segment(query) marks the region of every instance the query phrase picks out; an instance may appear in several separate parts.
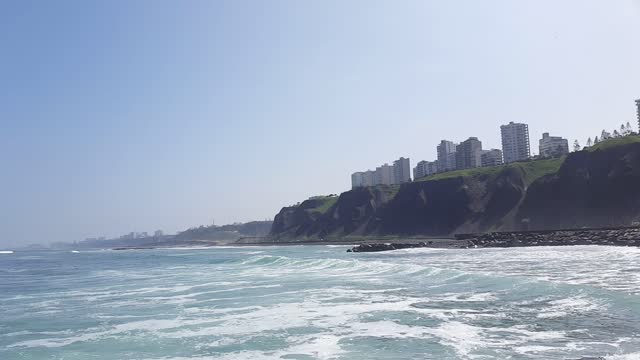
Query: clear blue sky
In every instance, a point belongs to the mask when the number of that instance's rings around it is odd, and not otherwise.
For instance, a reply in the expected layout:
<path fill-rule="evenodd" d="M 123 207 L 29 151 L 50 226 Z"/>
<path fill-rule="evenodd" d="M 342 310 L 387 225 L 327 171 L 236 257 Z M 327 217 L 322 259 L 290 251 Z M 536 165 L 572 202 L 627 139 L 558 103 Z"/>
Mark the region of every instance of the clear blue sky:
<path fill-rule="evenodd" d="M 237 1 L 15 1 L 0 3 L 0 195 L 0 245 L 7 246 L 41 242 L 79 240 L 91 236 L 115 236 L 126 232 L 162 229 L 169 233 L 196 225 L 270 218 L 282 207 L 318 194 L 339 193 L 350 188 L 350 174 L 408 155 L 413 162 L 435 158 L 435 145 L 443 138 L 459 141 L 477 135 L 486 147 L 499 147 L 499 125 L 511 121 L 529 123 L 534 151 L 542 131 L 579 140 L 635 119 L 634 99 L 640 97 L 640 2 L 632 0 L 608 1 Z"/>

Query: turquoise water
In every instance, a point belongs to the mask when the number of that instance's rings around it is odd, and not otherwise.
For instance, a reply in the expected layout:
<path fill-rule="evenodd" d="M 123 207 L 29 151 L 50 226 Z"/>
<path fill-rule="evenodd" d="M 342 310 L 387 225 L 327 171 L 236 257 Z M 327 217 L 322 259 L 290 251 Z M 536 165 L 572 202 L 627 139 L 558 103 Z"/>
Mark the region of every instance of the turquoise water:
<path fill-rule="evenodd" d="M 18 252 L 0 255 L 0 359 L 445 359 L 573 359 L 601 356 L 611 359 L 640 359 L 640 249 L 587 246 L 498 249 L 442 250 L 417 249 L 365 254 L 347 254 L 347 247 L 299 246 L 295 247 L 262 247 L 69 252 Z"/>

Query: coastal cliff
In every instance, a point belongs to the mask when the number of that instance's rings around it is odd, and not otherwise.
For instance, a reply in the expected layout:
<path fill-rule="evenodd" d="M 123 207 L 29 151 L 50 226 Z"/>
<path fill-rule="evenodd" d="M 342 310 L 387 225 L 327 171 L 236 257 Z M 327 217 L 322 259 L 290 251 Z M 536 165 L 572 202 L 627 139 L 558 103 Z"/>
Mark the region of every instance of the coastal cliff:
<path fill-rule="evenodd" d="M 640 220 L 640 137 L 633 136 L 606 141 L 586 150 L 573 153 L 564 158 L 521 162 L 503 166 L 456 171 L 423 178 L 398 186 L 380 186 L 354 189 L 335 196 L 311 198 L 295 206 L 283 208 L 276 216 L 269 236 L 274 241 L 296 241 L 349 238 L 432 236 L 451 236 L 458 233 L 479 233 L 501 231 L 534 230 L 591 227 L 626 226 Z"/>
<path fill-rule="evenodd" d="M 529 227 L 536 230 L 593 227 L 603 227 L 632 225 L 640 220 L 640 142 L 622 138 L 618 141 L 610 140 L 587 150 L 570 154 L 556 173 L 545 176 L 532 184 L 518 212 L 517 219 L 529 221 Z M 639 137 L 632 137 L 636 141 Z"/>

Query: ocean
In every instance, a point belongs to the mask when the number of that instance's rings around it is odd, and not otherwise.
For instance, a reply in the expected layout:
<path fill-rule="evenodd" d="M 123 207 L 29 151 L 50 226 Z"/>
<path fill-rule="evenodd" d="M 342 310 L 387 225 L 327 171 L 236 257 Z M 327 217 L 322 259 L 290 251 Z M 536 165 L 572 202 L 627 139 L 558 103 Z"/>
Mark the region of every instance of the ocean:
<path fill-rule="evenodd" d="M 288 247 L 243 247 L 114 251 L 36 251 L 0 253 L 0 359 L 237 359 L 576 359 L 598 357 L 609 359 L 640 359 L 640 248 L 584 246 L 489 249 L 412 249 L 378 253 L 346 253 L 347 246 L 292 246 Z"/>

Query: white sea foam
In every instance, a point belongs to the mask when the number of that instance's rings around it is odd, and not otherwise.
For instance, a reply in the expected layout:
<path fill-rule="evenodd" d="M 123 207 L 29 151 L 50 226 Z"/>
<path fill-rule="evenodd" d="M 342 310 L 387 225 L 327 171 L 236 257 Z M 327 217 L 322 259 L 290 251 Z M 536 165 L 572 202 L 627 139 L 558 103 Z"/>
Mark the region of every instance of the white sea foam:
<path fill-rule="evenodd" d="M 6 301 L 23 295 L 13 293 L 0 300 L 15 324 L 32 322 L 44 329 L 51 317 L 37 311 L 70 311 L 69 327 L 76 330 L 65 332 L 30 332 L 29 328 L 17 326 L 7 334 L 0 327 L 0 358 L 19 352 L 28 356 L 44 351 L 56 357 L 72 349 L 59 349 L 80 342 L 89 350 L 106 342 L 142 344 L 149 359 L 275 359 L 281 358 L 342 359 L 351 358 L 349 352 L 366 344 L 383 344 L 386 352 L 398 348 L 398 359 L 416 349 L 426 354 L 431 347 L 447 348 L 445 359 L 529 358 L 540 359 L 611 355 L 606 359 L 619 360 L 638 359 L 640 343 L 634 336 L 622 341 L 617 326 L 630 337 L 638 332 L 633 312 L 628 310 L 635 300 L 631 295 L 639 290 L 640 279 L 634 271 L 640 262 L 640 253 L 605 249 L 600 252 L 589 249 L 566 250 L 551 248 L 525 252 L 521 249 L 487 249 L 467 251 L 400 251 L 389 254 L 327 255 L 326 247 L 302 248 L 298 256 L 292 249 L 262 248 L 253 253 L 245 247 L 226 249 L 233 260 L 215 261 L 215 253 L 197 254 L 176 267 L 177 259 L 160 256 L 147 268 L 138 268 L 119 258 L 116 265 L 52 278 L 53 287 L 15 301 Z M 183 344 L 172 355 L 154 352 L 155 344 Z M 75 319 L 89 320 L 90 327 L 77 328 Z M 51 330 L 59 329 L 63 317 L 56 317 Z M 130 356 L 120 352 L 114 346 L 114 359 Z M 413 352 L 405 357 L 420 357 Z M 105 255 L 120 257 L 119 252 Z"/>
<path fill-rule="evenodd" d="M 306 337 L 298 344 L 291 346 L 280 352 L 290 356 L 299 355 L 305 355 L 310 356 L 314 359 L 324 360 L 325 359 L 335 359 L 335 357 L 345 352 L 338 343 L 341 337 L 332 335 L 321 335 L 319 336 L 310 338 Z M 293 342 L 297 342 L 294 339 Z"/>
<path fill-rule="evenodd" d="M 605 356 L 605 360 L 640 360 L 640 352 L 633 352 L 635 353 L 621 354 L 617 354 Z"/>
<path fill-rule="evenodd" d="M 155 320 L 157 319 L 137 321 L 120 324 L 115 325 L 106 330 L 96 328 L 92 329 L 88 329 L 83 333 L 69 337 L 40 339 L 23 341 L 9 345 L 8 347 L 25 347 L 29 348 L 34 347 L 40 347 L 53 348 L 65 346 L 79 342 L 83 342 L 100 339 L 106 337 L 112 337 L 119 334 L 128 333 L 136 331 L 150 332 L 154 332 L 171 329 L 208 323 L 212 322 L 212 320 L 198 319 L 185 320 L 180 318 L 171 320 Z"/>
<path fill-rule="evenodd" d="M 33 332 L 24 330 L 22 331 L 8 333 L 1 335 L 0 336 L 4 336 L 9 337 L 26 335 L 33 334 L 31 333 Z"/>
<path fill-rule="evenodd" d="M 519 346 L 514 348 L 514 349 L 517 353 L 525 355 L 526 354 L 535 354 L 542 353 L 550 351 L 553 351 L 558 349 L 557 347 L 538 345 L 528 345 L 524 346 Z"/>
<path fill-rule="evenodd" d="M 605 308 L 606 305 L 597 303 L 592 299 L 590 299 L 585 296 L 575 296 L 549 302 L 549 307 L 541 310 L 536 317 L 541 318 L 557 318 L 566 316 L 570 314 L 583 313 Z"/>
<path fill-rule="evenodd" d="M 7 250 L 0 250 L 0 254 L 13 254 L 14 252 L 15 251 Z"/>
<path fill-rule="evenodd" d="M 421 309 L 412 307 L 413 300 L 394 296 L 386 296 L 382 293 L 371 293 L 370 302 L 342 303 L 329 303 L 323 302 L 335 296 L 344 296 L 345 288 L 337 294 L 307 294 L 306 300 L 301 303 L 280 304 L 266 307 L 251 307 L 228 309 L 212 309 L 204 313 L 211 315 L 221 315 L 215 326 L 206 326 L 195 329 L 176 328 L 176 331 L 164 332 L 160 336 L 175 338 L 206 337 L 221 336 L 240 336 L 244 338 L 263 333 L 305 326 L 311 326 L 323 329 L 327 332 L 325 339 L 339 339 L 347 337 L 410 338 L 433 338 L 445 345 L 453 348 L 462 357 L 466 357 L 477 348 L 511 346 L 525 343 L 531 339 L 541 340 L 560 339 L 565 337 L 564 332 L 542 331 L 532 331 L 522 327 L 504 328 L 482 328 L 451 319 L 458 317 L 460 313 L 470 311 L 466 309 Z M 412 312 L 445 321 L 436 327 L 410 326 L 387 320 L 362 322 L 361 315 L 390 311 Z M 504 333 L 511 334 L 508 341 L 504 339 Z M 341 350 L 338 346 L 331 353 Z"/>

